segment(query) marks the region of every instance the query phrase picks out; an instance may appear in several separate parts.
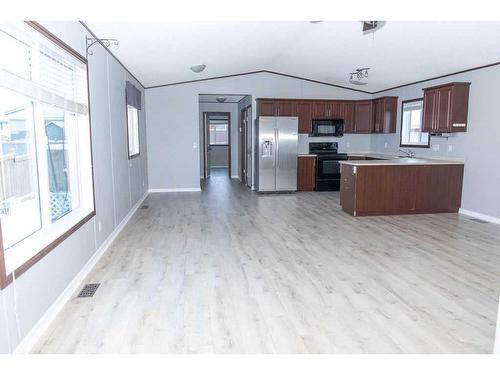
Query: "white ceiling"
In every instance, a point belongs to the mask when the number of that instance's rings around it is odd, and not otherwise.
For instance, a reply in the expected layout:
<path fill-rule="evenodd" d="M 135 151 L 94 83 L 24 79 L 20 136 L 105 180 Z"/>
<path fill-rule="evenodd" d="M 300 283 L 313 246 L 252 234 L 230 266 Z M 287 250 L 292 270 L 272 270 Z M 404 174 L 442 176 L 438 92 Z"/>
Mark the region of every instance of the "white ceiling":
<path fill-rule="evenodd" d="M 216 98 L 224 98 L 226 99 L 224 103 L 237 103 L 246 96 L 244 95 L 226 95 L 220 94 L 222 95 L 216 94 L 218 95 L 212 94 L 200 94 L 199 97 L 199 101 L 203 103 L 219 103 Z"/>
<path fill-rule="evenodd" d="M 500 61 L 500 22 L 402 22 L 390 21 L 374 34 L 362 35 L 360 22 L 333 21 L 314 24 L 306 21 L 280 22 L 86 22 L 99 38 L 118 38 L 121 44 L 110 49 L 146 87 L 165 84 L 261 70 L 268 70 L 365 90 L 370 92 Z M 355 86 L 348 82 L 348 73 L 360 67 L 370 67 L 370 75 L 366 86 Z M 193 73 L 189 66 L 202 62 L 208 66 L 202 73 Z"/>

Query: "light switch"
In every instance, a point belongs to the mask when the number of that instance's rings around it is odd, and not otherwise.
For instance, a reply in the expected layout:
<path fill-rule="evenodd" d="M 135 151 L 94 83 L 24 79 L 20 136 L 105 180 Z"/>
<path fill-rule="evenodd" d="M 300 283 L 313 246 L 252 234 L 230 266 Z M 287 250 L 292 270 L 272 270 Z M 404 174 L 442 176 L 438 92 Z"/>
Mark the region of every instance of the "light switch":
<path fill-rule="evenodd" d="M 453 145 L 451 144 L 449 145 L 448 146 L 448 152 L 452 152 L 453 150 Z"/>
<path fill-rule="evenodd" d="M 384 144 L 384 148 L 387 149 L 388 145 L 388 144 L 386 141 Z"/>
<path fill-rule="evenodd" d="M 350 142 L 347 142 L 346 144 L 346 148 L 350 148 Z"/>
<path fill-rule="evenodd" d="M 193 144 L 193 149 L 196 149 L 197 148 L 197 144 L 195 141 Z"/>

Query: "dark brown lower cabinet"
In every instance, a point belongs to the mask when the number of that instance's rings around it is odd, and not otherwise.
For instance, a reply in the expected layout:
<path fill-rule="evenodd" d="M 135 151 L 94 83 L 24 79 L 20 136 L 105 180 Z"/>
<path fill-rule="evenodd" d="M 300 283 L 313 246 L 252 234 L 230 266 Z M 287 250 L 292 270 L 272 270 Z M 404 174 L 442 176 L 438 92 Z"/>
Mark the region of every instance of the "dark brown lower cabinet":
<path fill-rule="evenodd" d="M 297 187 L 298 191 L 312 191 L 315 189 L 316 175 L 316 157 L 310 156 L 298 156 L 297 177 Z"/>
<path fill-rule="evenodd" d="M 362 166 L 358 165 L 342 164 L 340 198 L 343 210 L 355 216 L 378 215 L 411 214 L 458 212 L 461 204 L 463 173 L 463 164 L 435 165 L 390 165 L 380 166 L 368 165 Z"/>

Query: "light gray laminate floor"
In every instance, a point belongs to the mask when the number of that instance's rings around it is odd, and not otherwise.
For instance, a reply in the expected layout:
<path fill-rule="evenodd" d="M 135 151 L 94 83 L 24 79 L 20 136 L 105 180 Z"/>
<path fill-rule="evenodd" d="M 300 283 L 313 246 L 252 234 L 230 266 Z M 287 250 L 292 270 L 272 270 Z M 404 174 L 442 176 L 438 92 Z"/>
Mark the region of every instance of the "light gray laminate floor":
<path fill-rule="evenodd" d="M 71 299 L 35 348 L 33 352 L 52 353 L 413 353 L 490 353 L 493 348 L 500 281 L 500 227 L 493 224 L 482 224 L 455 214 L 352 218 L 340 210 L 338 192 L 257 195 L 223 175 L 214 175 L 202 193 L 156 193 L 146 199 L 150 209 L 138 211 L 85 281 L 102 283 L 93 299 Z"/>

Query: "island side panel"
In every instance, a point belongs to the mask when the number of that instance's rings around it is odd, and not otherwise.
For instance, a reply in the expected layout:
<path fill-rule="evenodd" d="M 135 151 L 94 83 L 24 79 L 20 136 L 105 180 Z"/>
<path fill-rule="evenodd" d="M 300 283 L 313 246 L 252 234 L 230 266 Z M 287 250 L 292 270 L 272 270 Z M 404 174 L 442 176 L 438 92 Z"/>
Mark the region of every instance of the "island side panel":
<path fill-rule="evenodd" d="M 356 176 L 354 173 L 355 167 L 351 165 L 341 164 L 341 176 L 340 197 L 340 201 L 342 209 L 346 212 L 356 217 L 355 207 L 356 197 Z"/>

